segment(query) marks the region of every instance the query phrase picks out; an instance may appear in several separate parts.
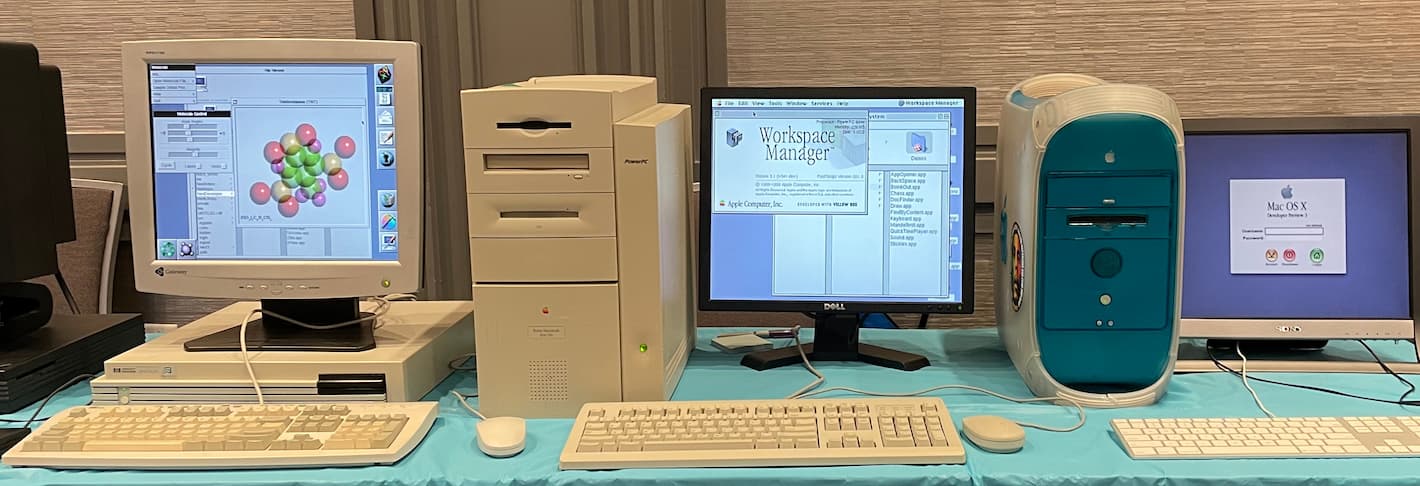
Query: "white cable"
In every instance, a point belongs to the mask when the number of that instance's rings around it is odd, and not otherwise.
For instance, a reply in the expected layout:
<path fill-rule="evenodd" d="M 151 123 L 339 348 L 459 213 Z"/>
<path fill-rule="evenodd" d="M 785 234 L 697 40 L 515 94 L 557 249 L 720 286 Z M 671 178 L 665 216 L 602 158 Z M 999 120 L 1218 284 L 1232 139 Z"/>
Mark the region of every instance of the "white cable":
<path fill-rule="evenodd" d="M 470 405 L 467 401 L 468 396 L 462 394 L 455 390 L 451 390 L 451 394 L 455 396 L 456 400 L 467 410 L 482 420 L 487 420 L 487 418 L 477 410 Z"/>
<path fill-rule="evenodd" d="M 248 354 L 247 337 L 247 328 L 254 316 L 262 313 L 262 309 L 258 308 L 249 312 L 240 325 L 239 331 L 239 345 L 242 360 L 251 382 L 253 388 L 257 397 L 258 405 L 264 405 L 264 396 L 259 383 L 256 377 Z"/>
<path fill-rule="evenodd" d="M 247 342 L 247 328 L 255 315 L 269 315 L 304 328 L 315 330 L 328 330 L 346 326 L 359 324 L 371 320 L 376 320 L 374 328 L 378 328 L 380 323 L 379 319 L 389 310 L 390 302 L 387 298 L 375 297 L 371 299 L 377 304 L 375 309 L 369 316 L 362 316 L 356 319 L 333 324 L 314 325 L 298 321 L 274 312 L 258 308 L 252 310 L 242 321 L 238 330 L 239 336 L 239 348 L 243 364 L 247 372 L 258 401 L 258 405 L 264 405 L 264 396 L 251 363 Z M 391 294 L 395 296 L 405 296 L 409 294 Z"/>
<path fill-rule="evenodd" d="M 786 398 L 792 399 L 803 395 L 820 386 L 825 380 L 824 376 L 817 370 L 812 365 L 803 348 L 801 340 L 799 336 L 800 326 L 796 326 L 792 327 L 794 343 L 806 369 L 817 378 L 814 381 L 790 395 Z"/>
<path fill-rule="evenodd" d="M 1235 344 L 1235 350 L 1241 359 L 1241 379 L 1244 386 L 1251 395 L 1258 407 L 1270 418 L 1277 417 L 1265 406 L 1260 398 L 1253 388 L 1249 384 L 1247 376 L 1247 365 L 1248 361 L 1241 348 L 1240 341 Z"/>
<path fill-rule="evenodd" d="M 832 387 L 794 397 L 800 399 L 813 397 L 834 391 L 844 391 L 869 396 L 892 397 L 906 397 L 917 396 L 944 389 L 959 389 L 977 392 L 1005 400 L 1023 404 L 1028 403 L 1061 400 L 1068 402 L 1074 406 L 1078 412 L 1079 420 L 1075 425 L 1067 428 L 1059 428 L 1024 422 L 1016 422 L 1018 425 L 1051 432 L 1071 432 L 1084 426 L 1086 422 L 1086 413 L 1083 405 L 1070 397 L 1064 396 L 1033 398 L 1022 399 L 1003 395 L 990 390 L 973 386 L 949 384 L 937 386 L 912 392 L 900 393 L 871 392 L 849 387 Z"/>

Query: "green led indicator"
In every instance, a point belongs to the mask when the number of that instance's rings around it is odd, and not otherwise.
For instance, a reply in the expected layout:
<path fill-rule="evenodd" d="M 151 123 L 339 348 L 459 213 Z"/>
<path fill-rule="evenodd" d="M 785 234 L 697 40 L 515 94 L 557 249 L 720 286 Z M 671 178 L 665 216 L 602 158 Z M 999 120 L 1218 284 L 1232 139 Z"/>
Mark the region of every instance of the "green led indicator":
<path fill-rule="evenodd" d="M 648 348 L 648 344 L 641 344 L 639 347 L 639 351 L 643 353 L 647 352 Z"/>

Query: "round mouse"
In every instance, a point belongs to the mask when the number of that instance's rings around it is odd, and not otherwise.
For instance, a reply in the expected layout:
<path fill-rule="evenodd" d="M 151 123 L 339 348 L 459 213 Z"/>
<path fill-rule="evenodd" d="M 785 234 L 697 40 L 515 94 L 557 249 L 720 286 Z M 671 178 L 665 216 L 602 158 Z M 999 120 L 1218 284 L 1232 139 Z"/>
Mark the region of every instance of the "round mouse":
<path fill-rule="evenodd" d="M 496 417 L 478 422 L 476 426 L 476 432 L 478 445 L 481 451 L 490 457 L 499 458 L 511 457 L 522 452 L 525 446 L 526 424 L 524 419 L 516 417 Z"/>
<path fill-rule="evenodd" d="M 968 440 L 980 448 L 989 452 L 998 453 L 1012 453 L 1021 449 L 1025 441 L 1025 430 L 1015 422 L 998 416 L 986 415 L 965 417 L 962 422 L 964 434 Z"/>

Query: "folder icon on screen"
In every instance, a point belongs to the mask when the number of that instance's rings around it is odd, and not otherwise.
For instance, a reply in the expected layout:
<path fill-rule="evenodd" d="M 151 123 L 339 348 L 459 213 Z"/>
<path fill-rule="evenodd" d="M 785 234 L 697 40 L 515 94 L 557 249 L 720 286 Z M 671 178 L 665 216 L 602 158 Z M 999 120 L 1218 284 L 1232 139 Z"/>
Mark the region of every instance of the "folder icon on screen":
<path fill-rule="evenodd" d="M 930 149 L 928 143 L 930 137 L 928 133 L 908 132 L 908 152 L 913 153 L 929 153 Z"/>

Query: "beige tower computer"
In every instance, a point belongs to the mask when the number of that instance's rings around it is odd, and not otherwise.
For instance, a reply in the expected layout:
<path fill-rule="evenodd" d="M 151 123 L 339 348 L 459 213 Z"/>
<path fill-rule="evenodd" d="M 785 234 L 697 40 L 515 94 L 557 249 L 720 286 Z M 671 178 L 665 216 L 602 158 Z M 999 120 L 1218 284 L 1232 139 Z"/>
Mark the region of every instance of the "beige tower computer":
<path fill-rule="evenodd" d="M 485 414 L 530 417 L 573 417 L 585 402 L 666 400 L 673 393 L 694 343 L 691 228 L 688 195 L 692 183 L 689 106 L 658 103 L 655 78 L 589 75 L 534 78 L 524 82 L 461 92 L 476 319 L 477 364 L 481 408 Z"/>

